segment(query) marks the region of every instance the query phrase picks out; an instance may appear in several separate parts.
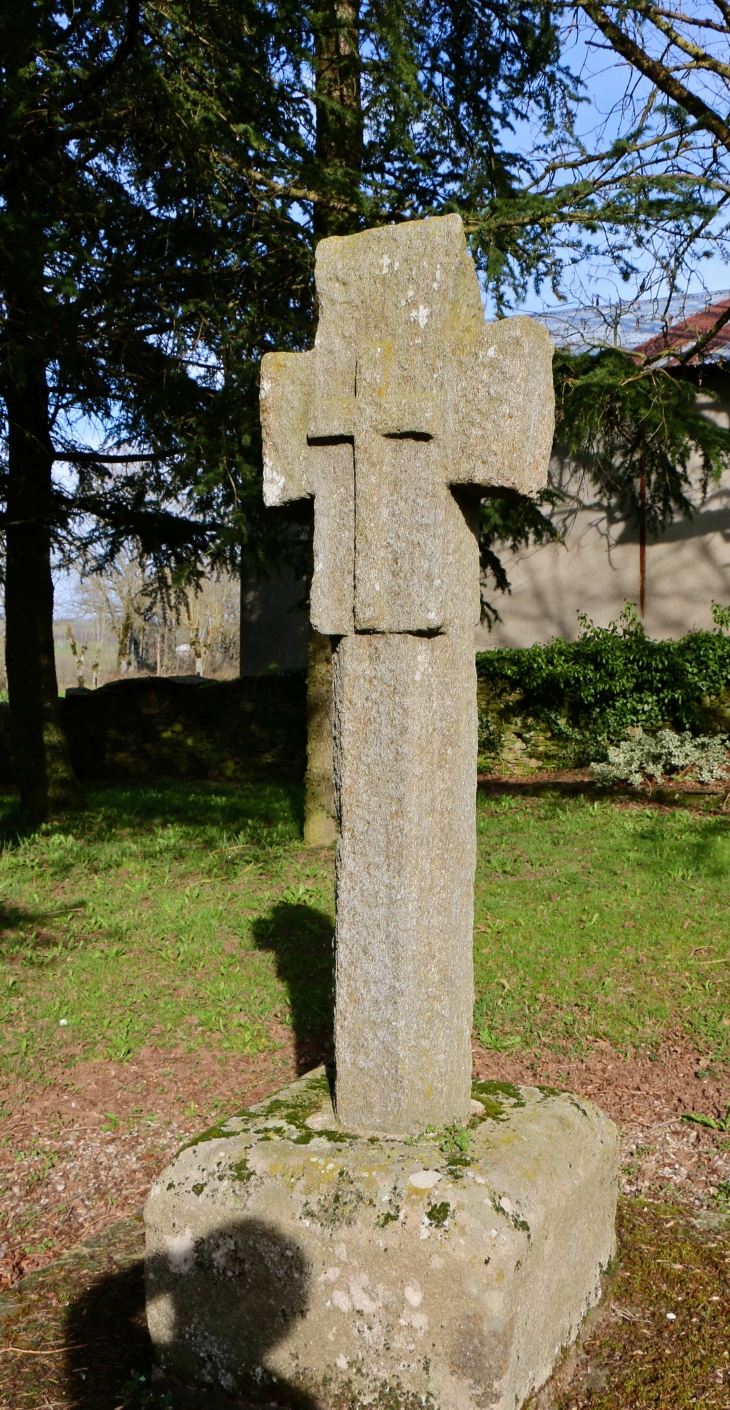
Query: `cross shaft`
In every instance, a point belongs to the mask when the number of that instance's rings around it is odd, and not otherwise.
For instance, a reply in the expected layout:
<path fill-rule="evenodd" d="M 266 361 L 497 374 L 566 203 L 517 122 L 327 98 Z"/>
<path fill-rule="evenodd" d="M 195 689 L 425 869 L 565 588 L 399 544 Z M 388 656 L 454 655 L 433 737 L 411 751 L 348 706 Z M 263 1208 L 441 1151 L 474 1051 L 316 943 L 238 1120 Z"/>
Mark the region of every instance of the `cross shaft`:
<path fill-rule="evenodd" d="M 318 332 L 312 352 L 266 354 L 261 380 L 265 502 L 270 505 L 314 496 L 314 568 L 310 608 L 313 627 L 333 638 L 335 779 L 340 829 L 337 860 L 336 1005 L 337 1112 L 343 1125 L 362 1132 L 405 1134 L 466 1116 L 469 1101 L 472 988 L 471 943 L 475 854 L 476 691 L 473 634 L 479 615 L 479 566 L 475 519 L 479 497 L 492 491 L 534 493 L 544 484 L 554 425 L 550 344 L 546 329 L 523 317 L 486 325 L 477 279 L 457 215 L 324 240 L 317 249 Z"/>

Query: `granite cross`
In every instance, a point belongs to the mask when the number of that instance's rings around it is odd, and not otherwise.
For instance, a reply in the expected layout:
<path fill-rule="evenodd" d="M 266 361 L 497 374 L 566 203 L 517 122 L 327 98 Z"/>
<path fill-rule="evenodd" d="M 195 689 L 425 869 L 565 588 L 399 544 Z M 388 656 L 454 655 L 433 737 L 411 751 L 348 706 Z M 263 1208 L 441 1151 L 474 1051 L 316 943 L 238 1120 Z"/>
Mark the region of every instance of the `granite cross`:
<path fill-rule="evenodd" d="M 480 498 L 491 492 L 535 493 L 545 482 L 554 422 L 550 339 L 543 326 L 522 317 L 486 324 L 478 282 L 458 215 L 450 215 L 323 240 L 317 250 L 318 330 L 312 352 L 266 354 L 261 375 L 265 502 L 270 506 L 314 496 L 314 567 L 310 605 L 312 625 L 333 641 L 335 790 L 340 827 L 336 867 L 335 1010 L 336 1110 L 341 1126 L 359 1133 L 405 1135 L 468 1117 L 471 1079 L 472 947 L 477 727 L 474 632 L 480 611 L 476 518 Z"/>

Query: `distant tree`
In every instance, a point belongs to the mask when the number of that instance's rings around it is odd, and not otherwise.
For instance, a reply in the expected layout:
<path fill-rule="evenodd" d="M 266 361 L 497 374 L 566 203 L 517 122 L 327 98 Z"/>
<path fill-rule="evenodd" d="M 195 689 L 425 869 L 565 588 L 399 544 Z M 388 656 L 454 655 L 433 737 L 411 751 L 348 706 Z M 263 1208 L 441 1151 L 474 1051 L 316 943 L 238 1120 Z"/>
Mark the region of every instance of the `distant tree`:
<path fill-rule="evenodd" d="M 359 4 L 357 0 L 328 0 L 310 13 L 311 37 L 306 45 L 301 79 L 313 88 L 314 131 L 310 133 L 313 243 L 325 236 L 350 234 L 367 225 L 458 209 L 475 219 L 479 202 L 509 190 L 521 173 L 521 161 L 501 145 L 510 121 L 534 106 L 548 122 L 559 105 L 564 80 L 549 5 L 540 13 L 517 0 L 487 0 L 479 5 L 431 0 L 427 4 L 387 3 Z M 335 831 L 332 768 L 331 654 L 329 640 L 310 630 L 308 665 L 308 738 L 303 837 L 310 846 L 330 842 Z M 527 518 L 523 518 L 540 538 L 554 531 L 539 511 Z M 514 507 L 504 504 L 503 516 L 514 519 Z M 489 563 L 500 561 L 484 541 Z"/>
<path fill-rule="evenodd" d="M 299 104 L 288 102 L 277 68 L 282 41 L 275 10 L 251 0 L 184 0 L 174 8 L 138 0 L 19 0 L 0 14 L 0 394 L 4 411 L 5 455 L 0 486 L 4 498 L 6 647 L 11 719 L 22 803 L 38 814 L 73 800 L 77 790 L 59 717 L 52 631 L 52 560 L 103 564 L 127 542 L 172 576 L 195 572 L 216 535 L 215 510 L 221 480 L 233 480 L 235 505 L 226 531 L 240 536 L 245 504 L 257 500 L 259 474 L 254 394 L 258 356 L 239 357 L 241 343 L 254 350 L 272 324 L 285 327 L 298 300 L 308 302 L 309 243 L 297 221 L 278 198 L 279 150 L 298 143 Z"/>
<path fill-rule="evenodd" d="M 562 35 L 579 33 L 584 43 L 613 61 L 615 102 L 604 110 L 594 146 L 576 140 L 570 126 L 561 134 L 562 155 L 547 162 L 561 177 L 561 190 L 575 178 L 583 182 L 594 217 L 591 240 L 604 228 L 611 232 L 604 248 L 613 253 L 613 273 L 634 287 L 628 300 L 603 309 L 605 330 L 580 350 L 561 348 L 554 360 L 557 411 L 556 446 L 603 496 L 616 516 L 637 524 L 644 552 L 647 534 L 658 535 L 675 515 L 692 515 L 696 501 L 730 466 L 730 434 L 699 408 L 696 390 L 713 399 L 715 378 L 703 355 L 730 317 L 730 305 L 721 309 L 713 326 L 677 340 L 670 324 L 670 309 L 679 305 L 691 270 L 701 276 L 703 260 L 710 254 L 728 254 L 728 194 L 730 178 L 730 125 L 726 116 L 730 102 L 730 8 L 719 0 L 694 0 L 689 6 L 662 6 L 647 0 L 558 0 Z M 664 330 L 639 354 L 619 345 L 619 321 L 635 299 L 651 297 Z"/>
<path fill-rule="evenodd" d="M 52 628 L 52 560 L 101 567 L 129 543 L 170 582 L 194 581 L 206 555 L 219 563 L 262 566 L 275 555 L 302 562 L 307 537 L 286 518 L 263 510 L 257 396 L 259 358 L 268 347 L 305 347 L 313 329 L 313 247 L 320 234 L 452 210 L 462 212 L 475 258 L 501 312 L 534 281 L 559 284 L 566 266 L 600 237 L 626 270 L 629 246 L 661 228 L 673 249 L 689 244 L 724 195 L 683 163 L 686 123 L 650 116 L 609 152 L 587 152 L 574 140 L 573 117 L 580 87 L 561 64 L 561 25 L 566 6 L 514 0 L 326 0 L 314 7 L 291 0 L 182 0 L 172 8 L 155 0 L 20 0 L 0 13 L 0 393 L 4 414 L 6 652 L 13 735 L 23 803 L 39 814 L 74 798 L 76 788 L 58 711 Z M 499 541 L 551 533 L 549 523 L 527 506 L 485 510 L 485 568 L 494 567 Z M 510 144 L 513 128 L 533 123 L 533 156 Z"/>

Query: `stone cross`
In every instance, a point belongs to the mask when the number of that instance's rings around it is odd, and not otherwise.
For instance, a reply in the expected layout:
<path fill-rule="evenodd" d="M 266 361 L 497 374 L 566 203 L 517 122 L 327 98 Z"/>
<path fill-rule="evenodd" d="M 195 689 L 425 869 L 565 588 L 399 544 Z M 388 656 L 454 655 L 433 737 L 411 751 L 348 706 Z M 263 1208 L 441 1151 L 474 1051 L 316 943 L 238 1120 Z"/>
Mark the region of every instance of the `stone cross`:
<path fill-rule="evenodd" d="M 554 422 L 550 339 L 544 327 L 524 317 L 487 324 L 460 217 L 453 214 L 321 241 L 315 267 L 320 322 L 312 352 L 266 354 L 260 374 L 266 504 L 314 497 L 314 566 L 310 621 L 333 642 L 335 790 L 340 828 L 336 868 L 335 1006 L 336 1112 L 342 1127 L 364 1134 L 405 1135 L 468 1117 L 471 1085 L 472 947 L 477 729 L 474 629 L 480 614 L 477 520 L 479 500 L 492 491 L 534 494 L 545 482 Z"/>

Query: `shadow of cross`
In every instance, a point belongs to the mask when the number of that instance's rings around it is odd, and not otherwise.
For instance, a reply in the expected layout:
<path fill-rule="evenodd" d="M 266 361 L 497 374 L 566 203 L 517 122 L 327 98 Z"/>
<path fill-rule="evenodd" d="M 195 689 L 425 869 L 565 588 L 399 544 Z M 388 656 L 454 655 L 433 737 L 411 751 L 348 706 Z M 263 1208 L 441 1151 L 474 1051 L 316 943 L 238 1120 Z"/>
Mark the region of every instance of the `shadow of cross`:
<path fill-rule="evenodd" d="M 554 424 L 550 340 L 545 328 L 524 317 L 487 324 L 460 217 L 453 215 L 324 240 L 317 249 L 316 280 L 320 316 L 314 350 L 306 353 L 271 353 L 262 360 L 261 389 L 265 501 L 269 506 L 313 496 L 315 515 L 311 621 L 316 630 L 333 637 L 335 786 L 340 825 L 337 866 L 336 996 L 337 1117 L 354 1131 L 401 1135 L 466 1116 L 469 1101 L 472 986 L 471 936 L 475 847 L 476 692 L 473 633 L 479 618 L 479 565 L 475 513 L 479 498 L 491 492 L 535 493 L 545 482 Z"/>

